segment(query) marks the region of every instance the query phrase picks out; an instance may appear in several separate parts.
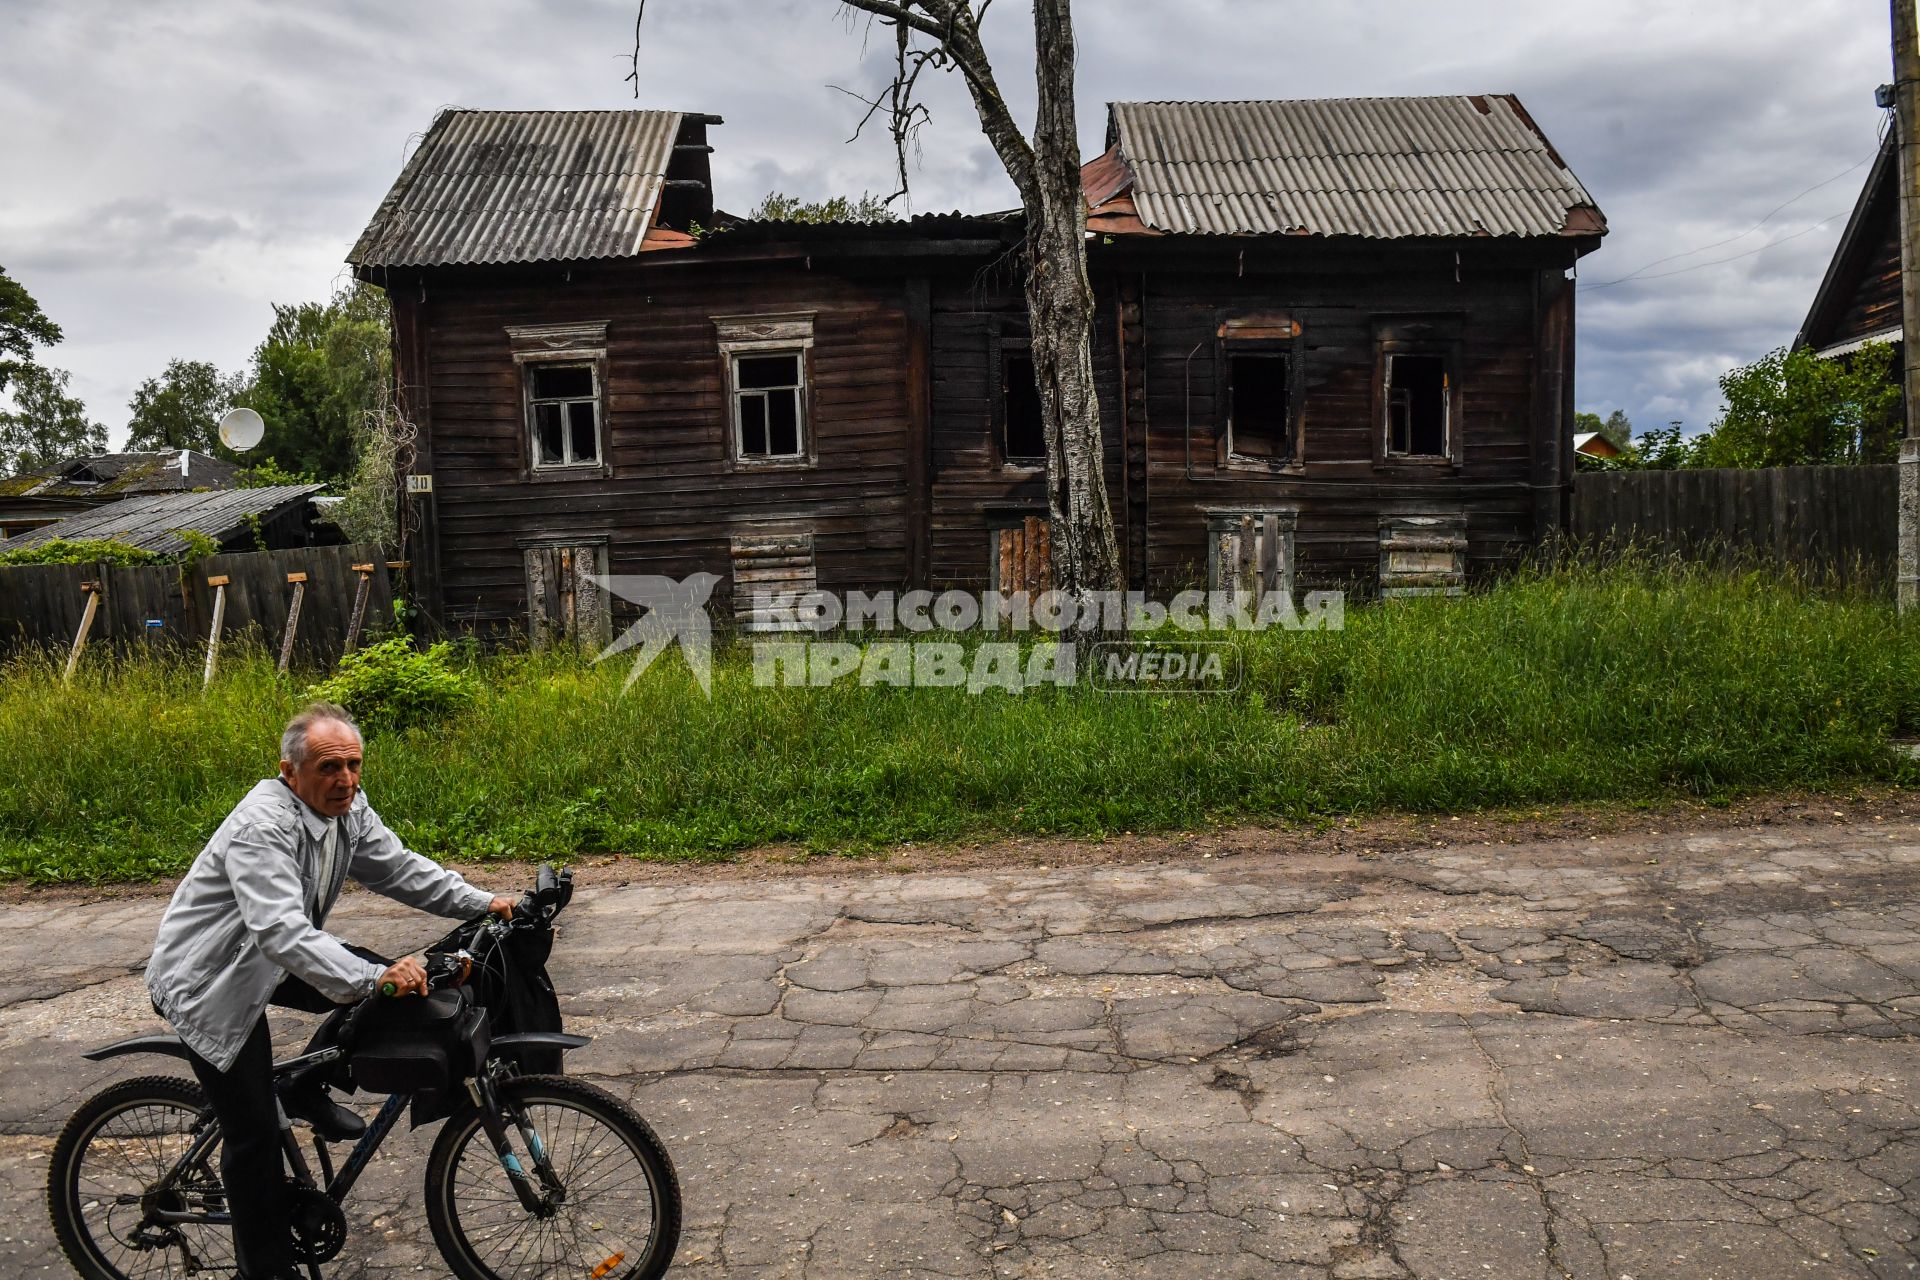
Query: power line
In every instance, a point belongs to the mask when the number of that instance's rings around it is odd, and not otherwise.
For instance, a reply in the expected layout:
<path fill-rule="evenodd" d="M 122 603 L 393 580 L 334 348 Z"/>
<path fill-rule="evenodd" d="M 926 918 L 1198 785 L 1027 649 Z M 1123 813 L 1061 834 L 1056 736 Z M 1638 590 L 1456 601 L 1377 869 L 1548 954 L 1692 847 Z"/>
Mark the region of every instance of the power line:
<path fill-rule="evenodd" d="M 1874 152 L 1840 172 L 1801 191 L 1772 210 L 1752 226 L 1733 236 L 1649 262 L 1626 275 L 1610 281 L 1581 286 L 1582 290 L 1602 289 L 1641 278 L 1646 271 L 1663 264 L 1728 245 L 1759 231 L 1773 218 L 1805 197 L 1849 175 L 1874 159 L 1879 152 Z M 1680 272 L 1672 272 L 1645 278 L 1657 280 Z M 1809 227 L 1786 239 L 1795 238 L 1815 228 Z M 1785 240 L 1777 240 L 1762 246 L 1762 250 Z M 1747 254 L 1742 254 L 1722 261 L 1732 261 Z M 1710 266 L 1718 263 L 1703 263 L 1698 266 Z M 1829 215 L 1822 223 L 1838 215 Z"/>
<path fill-rule="evenodd" d="M 1629 282 L 1641 283 L 1664 279 L 1754 256 L 1820 229 L 1848 211 L 1842 210 L 1823 217 L 1800 230 L 1784 235 L 1754 249 L 1723 258 L 1695 264 L 1672 271 L 1649 276 L 1631 276 L 1612 281 L 1581 287 L 1586 291 L 1602 289 Z"/>

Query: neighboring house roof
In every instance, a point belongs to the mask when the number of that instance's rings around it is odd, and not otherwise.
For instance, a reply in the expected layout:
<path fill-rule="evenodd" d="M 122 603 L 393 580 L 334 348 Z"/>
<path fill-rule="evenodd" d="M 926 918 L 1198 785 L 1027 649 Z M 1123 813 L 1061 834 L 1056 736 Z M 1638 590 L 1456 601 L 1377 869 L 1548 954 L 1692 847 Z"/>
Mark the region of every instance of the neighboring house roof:
<path fill-rule="evenodd" d="M 509 111 L 448 109 L 438 115 L 346 260 L 359 268 L 518 263 L 627 257 L 641 252 L 663 190 L 683 116 L 674 111 Z"/>
<path fill-rule="evenodd" d="M 1598 238 L 1606 233 L 1606 221 L 1593 200 L 1513 95 L 1216 102 L 1120 102 L 1109 105 L 1108 153 L 1082 170 L 1092 206 L 1129 196 L 1145 229 L 1177 234 L 1232 235 L 1286 234 L 1386 238 L 1483 236 Z"/>
<path fill-rule="evenodd" d="M 48 467 L 0 479 L 0 499 L 16 497 L 75 499 L 102 501 L 138 494 L 233 488 L 242 468 L 233 463 L 191 450 L 175 450 L 163 452 L 130 452 L 75 456 Z"/>
<path fill-rule="evenodd" d="M 1849 354 L 1870 342 L 1902 340 L 1897 144 L 1891 131 L 1885 137 L 1806 318 L 1794 340 L 1794 348 L 1812 347 L 1816 355 L 1828 357 Z"/>
<path fill-rule="evenodd" d="M 188 542 L 176 531 L 191 530 L 224 543 L 246 532 L 250 518 L 270 522 L 321 489 L 321 485 L 307 484 L 129 497 L 18 535 L 5 544 L 11 550 L 55 539 L 116 541 L 165 555 L 188 550 Z"/>
<path fill-rule="evenodd" d="M 1620 456 L 1623 451 L 1604 435 L 1598 432 L 1576 433 L 1573 437 L 1575 452 L 1597 458 L 1612 458 Z"/>

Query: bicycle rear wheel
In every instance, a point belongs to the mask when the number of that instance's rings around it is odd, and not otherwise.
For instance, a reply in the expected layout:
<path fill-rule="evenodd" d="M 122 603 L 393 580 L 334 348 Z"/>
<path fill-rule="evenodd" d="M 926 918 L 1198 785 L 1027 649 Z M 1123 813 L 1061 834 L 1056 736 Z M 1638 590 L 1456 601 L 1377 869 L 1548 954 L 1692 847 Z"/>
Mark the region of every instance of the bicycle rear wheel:
<path fill-rule="evenodd" d="M 426 1177 L 426 1214 L 443 1259 L 462 1280 L 541 1280 L 544 1276 L 577 1280 L 656 1280 L 670 1265 L 680 1232 L 680 1195 L 670 1159 L 651 1127 L 619 1099 L 592 1084 L 566 1077 L 530 1076 L 505 1079 L 496 1085 L 518 1163 L 532 1175 L 537 1161 L 523 1134 L 534 1133 L 564 1191 L 548 1218 L 529 1213 L 520 1201 L 475 1112 L 469 1107 L 446 1122 L 430 1155 Z"/>
<path fill-rule="evenodd" d="M 195 1142 L 199 1125 L 212 1119 L 200 1086 L 184 1079 L 155 1076 L 124 1081 L 101 1092 L 78 1108 L 56 1141 L 49 1170 L 48 1205 L 57 1240 L 70 1262 L 85 1280 L 169 1280 L 173 1277 L 235 1276 L 238 1267 L 229 1226 L 203 1222 L 154 1223 L 149 1217 L 154 1210 L 193 1213 L 225 1212 L 227 1205 L 218 1173 L 217 1141 L 164 1192 L 155 1190 Z"/>

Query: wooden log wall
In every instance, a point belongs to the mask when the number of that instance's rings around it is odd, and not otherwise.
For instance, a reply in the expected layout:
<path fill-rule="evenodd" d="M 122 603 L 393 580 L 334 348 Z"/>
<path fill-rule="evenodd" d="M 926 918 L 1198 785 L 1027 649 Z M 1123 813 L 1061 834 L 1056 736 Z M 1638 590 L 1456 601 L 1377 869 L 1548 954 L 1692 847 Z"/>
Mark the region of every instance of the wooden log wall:
<path fill-rule="evenodd" d="M 1423 258 L 1381 256 L 1377 265 L 1245 266 L 1243 273 L 1200 262 L 1188 271 L 1159 270 L 1146 275 L 1140 311 L 1145 336 L 1140 366 L 1126 369 L 1127 385 L 1143 384 L 1147 419 L 1147 579 L 1158 589 L 1205 582 L 1207 560 L 1205 507 L 1281 505 L 1298 509 L 1296 553 L 1301 586 L 1346 585 L 1365 589 L 1378 581 L 1380 517 L 1465 514 L 1471 569 L 1483 571 L 1510 560 L 1538 537 L 1534 474 L 1541 465 L 1549 487 L 1560 464 L 1548 450 L 1565 425 L 1561 387 L 1541 390 L 1544 312 L 1536 290 L 1560 279 L 1561 269 L 1525 262 L 1474 261 L 1457 271 L 1451 251 L 1429 250 Z M 1301 327 L 1300 473 L 1272 474 L 1230 468 L 1216 459 L 1225 406 L 1217 403 L 1216 344 L 1222 318 L 1247 313 L 1281 313 Z M 1459 332 L 1458 465 L 1383 461 L 1376 457 L 1378 359 L 1374 331 L 1375 317 L 1446 316 Z M 1550 340 L 1571 345 L 1571 327 L 1563 325 Z M 1569 374 L 1573 357 L 1555 348 Z"/>
<path fill-rule="evenodd" d="M 427 364 L 442 614 L 451 625 L 525 628 L 527 604 L 523 541 L 605 538 L 610 574 L 723 575 L 714 602 L 722 613 L 732 593 L 732 537 L 812 535 L 821 589 L 903 587 L 910 571 L 906 292 L 900 271 L 837 272 L 797 259 L 732 265 L 627 263 L 519 276 L 434 274 L 418 307 Z M 714 315 L 814 313 L 809 419 L 815 462 L 805 467 L 739 467 L 728 461 L 730 421 Z M 606 323 L 602 468 L 582 476 L 531 473 L 520 382 L 506 325 Z"/>
<path fill-rule="evenodd" d="M 229 577 L 223 635 L 234 640 L 251 633 L 276 653 L 282 642 L 292 590 L 285 577 L 298 571 L 308 574 L 294 656 L 305 666 L 329 666 L 341 656 L 359 579 L 351 567 L 359 562 L 375 564 L 362 639 L 391 630 L 393 598 L 382 553 L 375 544 L 362 545 L 212 555 L 183 574 L 180 566 L 45 565 L 0 567 L 0 652 L 33 646 L 70 646 L 86 603 L 81 583 L 99 580 L 105 588 L 87 649 L 180 654 L 203 650 L 211 624 L 214 593 L 206 584 L 207 577 Z"/>
<path fill-rule="evenodd" d="M 935 282 L 932 292 L 932 447 L 931 562 L 934 587 L 984 590 L 993 576 L 1000 529 L 1022 524 L 1027 515 L 1047 511 L 1044 476 L 1036 469 L 1002 463 L 999 440 L 1000 353 L 1003 345 L 1023 345 L 1029 332 L 1025 298 L 1017 279 L 970 272 Z M 1122 397 L 1113 299 L 1097 296 L 1093 327 L 1093 368 L 1102 424 L 1108 496 L 1125 558 L 1128 490 L 1121 439 Z"/>
<path fill-rule="evenodd" d="M 1791 566 L 1816 578 L 1856 580 L 1890 594 L 1897 541 L 1896 465 L 1804 467 L 1580 473 L 1575 479 L 1570 533 L 1599 555 L 1630 544 L 1653 552 L 1713 563 Z"/>

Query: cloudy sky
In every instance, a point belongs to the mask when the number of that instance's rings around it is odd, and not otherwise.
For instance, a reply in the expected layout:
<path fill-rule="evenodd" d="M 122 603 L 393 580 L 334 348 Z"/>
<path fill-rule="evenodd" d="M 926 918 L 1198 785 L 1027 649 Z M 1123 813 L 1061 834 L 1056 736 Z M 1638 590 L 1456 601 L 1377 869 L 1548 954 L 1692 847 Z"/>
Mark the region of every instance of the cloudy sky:
<path fill-rule="evenodd" d="M 625 78 L 634 17 L 631 0 L 578 0 L 542 5 L 494 0 L 319 0 L 294 5 L 245 0 L 0 0 L 0 264 L 36 296 L 67 337 L 44 361 L 68 369 L 91 411 L 121 440 L 132 390 L 176 356 L 242 369 L 271 319 L 269 304 L 324 297 L 344 276 L 341 260 L 438 107 L 611 108 L 636 105 Z M 1871 91 L 1889 77 L 1886 4 L 1879 0 L 1614 0 L 1576 7 L 1507 1 L 1079 0 L 1079 108 L 1088 154 L 1100 145 L 1106 100 L 1517 92 L 1607 213 L 1613 234 L 1582 266 L 1578 403 L 1599 413 L 1623 407 L 1641 428 L 1677 418 L 1696 430 L 1716 414 L 1718 375 L 1792 338 L 1857 193 L 1883 123 Z M 846 143 L 860 106 L 830 85 L 871 92 L 886 79 L 888 43 L 829 0 L 648 0 L 637 105 L 719 113 L 714 170 L 721 206 L 742 212 L 772 188 L 804 197 L 892 190 L 884 134 Z M 993 209 L 1015 203 L 958 84 L 935 85 L 914 186 L 914 209 Z M 987 25 L 1002 84 L 1031 117 L 1031 32 L 1019 0 L 1000 0 Z"/>

